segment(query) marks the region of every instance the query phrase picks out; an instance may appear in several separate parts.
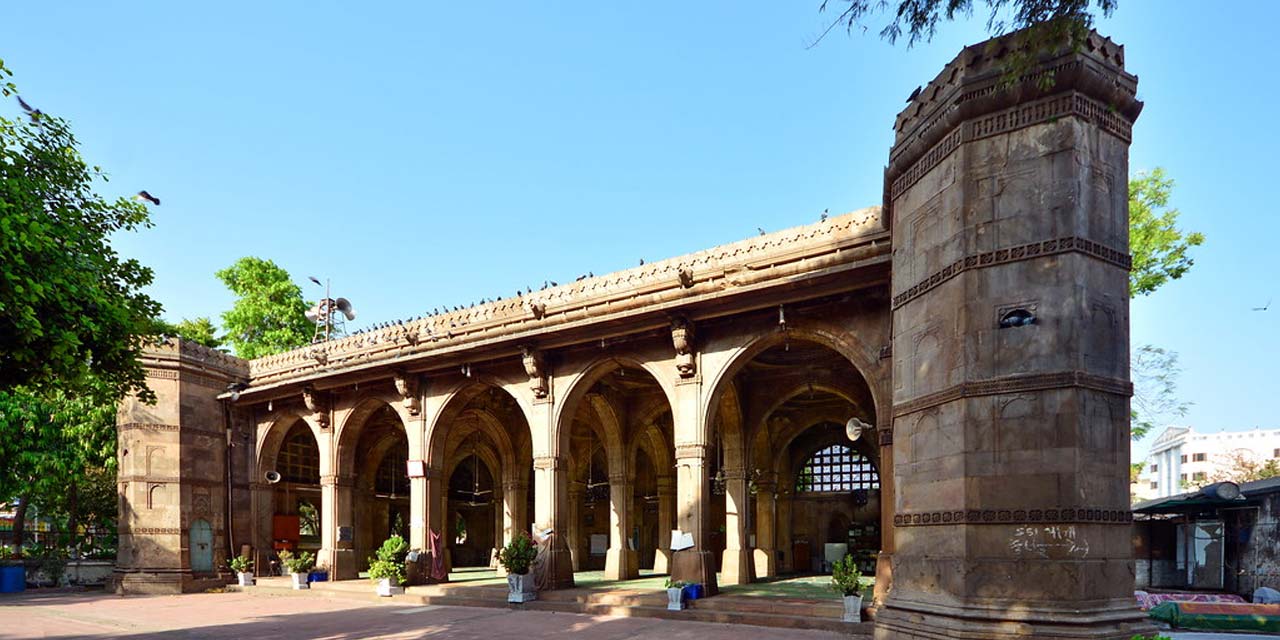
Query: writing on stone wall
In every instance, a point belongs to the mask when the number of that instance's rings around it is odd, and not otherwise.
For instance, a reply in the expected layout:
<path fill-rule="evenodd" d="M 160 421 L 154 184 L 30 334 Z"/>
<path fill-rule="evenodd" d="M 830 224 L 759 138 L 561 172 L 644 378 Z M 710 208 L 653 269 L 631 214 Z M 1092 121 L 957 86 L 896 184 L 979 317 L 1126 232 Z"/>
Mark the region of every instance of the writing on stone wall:
<path fill-rule="evenodd" d="M 1065 525 L 1054 525 L 1050 526 L 1017 526 L 1009 542 L 1009 548 L 1016 557 L 1048 558 L 1088 557 L 1089 552 L 1088 540 L 1083 536 L 1079 535 L 1075 526 Z"/>

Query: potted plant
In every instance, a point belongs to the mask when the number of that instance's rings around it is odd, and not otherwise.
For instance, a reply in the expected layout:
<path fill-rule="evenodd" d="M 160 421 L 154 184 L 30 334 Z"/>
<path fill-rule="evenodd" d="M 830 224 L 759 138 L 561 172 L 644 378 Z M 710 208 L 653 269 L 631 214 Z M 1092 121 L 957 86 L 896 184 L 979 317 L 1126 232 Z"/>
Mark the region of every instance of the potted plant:
<path fill-rule="evenodd" d="M 241 555 L 232 558 L 228 563 L 230 568 L 236 573 L 238 581 L 238 585 L 242 587 L 247 586 L 252 586 L 256 583 L 252 572 L 253 564 L 253 560 L 245 556 Z"/>
<path fill-rule="evenodd" d="M 12 548 L 6 545 L 0 545 L 0 593 L 10 593 L 25 591 L 26 573 L 20 550 Z"/>
<path fill-rule="evenodd" d="M 844 606 L 843 620 L 847 622 L 861 622 L 861 608 L 864 591 L 870 582 L 863 578 L 857 564 L 857 560 L 854 555 L 850 554 L 833 564 L 831 587 L 843 596 Z"/>
<path fill-rule="evenodd" d="M 503 548 L 499 555 L 499 561 L 507 573 L 509 589 L 508 603 L 523 603 L 536 599 L 536 590 L 530 569 L 537 552 L 532 540 L 526 535 L 522 534 L 517 536 Z"/>
<path fill-rule="evenodd" d="M 406 581 L 405 565 L 404 560 L 408 550 L 408 543 L 397 534 L 387 539 L 378 550 L 375 558 L 370 558 L 369 578 L 377 582 L 376 593 L 380 596 L 386 597 L 403 593 L 403 585 Z"/>
<path fill-rule="evenodd" d="M 683 596 L 685 588 L 688 584 L 683 581 L 668 578 L 665 582 L 665 586 L 667 591 L 669 600 L 667 609 L 676 611 L 684 609 L 684 603 Z"/>
<path fill-rule="evenodd" d="M 308 573 L 314 565 L 315 557 L 311 552 L 302 552 L 296 555 L 287 550 L 282 550 L 279 555 L 282 564 L 291 575 L 293 581 L 292 588 L 299 590 L 309 588 Z"/>

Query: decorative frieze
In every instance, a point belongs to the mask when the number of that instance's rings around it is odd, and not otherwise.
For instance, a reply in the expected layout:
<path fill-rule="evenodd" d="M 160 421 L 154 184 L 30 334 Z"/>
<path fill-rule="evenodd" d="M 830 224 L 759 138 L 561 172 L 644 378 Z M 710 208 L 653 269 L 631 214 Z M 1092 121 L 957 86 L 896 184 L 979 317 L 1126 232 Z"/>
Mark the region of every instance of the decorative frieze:
<path fill-rule="evenodd" d="M 955 261 L 899 294 L 893 297 L 893 309 L 897 309 L 965 271 L 989 267 L 1042 257 L 1073 252 L 1080 253 L 1126 270 L 1132 269 L 1132 259 L 1130 255 L 1097 242 L 1076 236 L 1071 236 L 1010 247 L 968 256 Z"/>
<path fill-rule="evenodd" d="M 976 509 L 905 513 L 894 514 L 894 525 L 899 527 L 916 526 L 1011 524 L 1089 524 L 1093 523 L 1130 525 L 1133 521 L 1132 511 L 1125 509 L 1121 510 L 1085 507 L 1064 507 L 1060 508 L 994 509 Z"/>
<path fill-rule="evenodd" d="M 894 405 L 894 417 L 898 418 L 963 398 L 987 396 L 1076 387 L 1117 395 L 1132 396 L 1134 386 L 1129 381 L 1077 371 L 1065 371 L 1036 374 L 1020 374 L 966 382 L 898 404 Z"/>

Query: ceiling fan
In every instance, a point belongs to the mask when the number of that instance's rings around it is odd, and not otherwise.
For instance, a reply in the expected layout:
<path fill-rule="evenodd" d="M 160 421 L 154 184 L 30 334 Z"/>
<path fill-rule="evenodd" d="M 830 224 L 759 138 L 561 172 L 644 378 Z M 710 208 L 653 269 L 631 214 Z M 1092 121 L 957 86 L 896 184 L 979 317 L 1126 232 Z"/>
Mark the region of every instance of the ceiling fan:
<path fill-rule="evenodd" d="M 479 484 L 479 466 L 476 439 L 478 439 L 478 431 L 472 439 L 472 475 L 473 483 L 470 491 L 456 490 L 457 492 L 468 496 L 467 504 L 472 507 L 482 505 L 488 503 L 488 499 L 478 502 L 477 498 L 493 493 L 492 489 L 486 490 L 481 490 Z"/>

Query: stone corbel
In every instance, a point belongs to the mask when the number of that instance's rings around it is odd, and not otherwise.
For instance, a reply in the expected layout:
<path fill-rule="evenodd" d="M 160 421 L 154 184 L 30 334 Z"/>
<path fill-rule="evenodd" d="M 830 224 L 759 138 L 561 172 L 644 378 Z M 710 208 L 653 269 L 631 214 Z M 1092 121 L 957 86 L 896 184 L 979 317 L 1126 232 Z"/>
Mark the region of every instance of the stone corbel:
<path fill-rule="evenodd" d="M 398 371 L 394 373 L 394 379 L 396 391 L 402 398 L 402 404 L 410 415 L 418 415 L 420 411 L 420 400 L 418 396 L 419 386 L 419 381 L 418 377 L 402 371 Z"/>
<path fill-rule="evenodd" d="M 308 385 L 303 388 L 303 398 L 306 408 L 310 411 L 315 422 L 323 429 L 328 429 L 330 425 L 329 414 L 329 399 L 326 393 L 315 390 L 313 386 Z"/>
<path fill-rule="evenodd" d="M 536 399 L 545 399 L 548 395 L 548 390 L 543 353 L 527 345 L 522 347 L 522 360 L 525 371 L 529 378 L 530 387 Z"/>
<path fill-rule="evenodd" d="M 697 372 L 695 346 L 694 348 L 695 335 L 693 322 L 682 316 L 677 316 L 672 320 L 671 329 L 671 334 L 676 354 L 676 366 L 680 376 L 684 378 L 693 377 Z"/>

